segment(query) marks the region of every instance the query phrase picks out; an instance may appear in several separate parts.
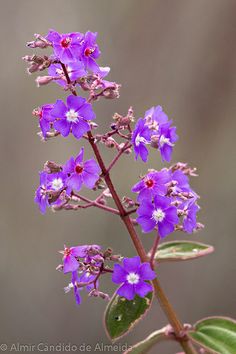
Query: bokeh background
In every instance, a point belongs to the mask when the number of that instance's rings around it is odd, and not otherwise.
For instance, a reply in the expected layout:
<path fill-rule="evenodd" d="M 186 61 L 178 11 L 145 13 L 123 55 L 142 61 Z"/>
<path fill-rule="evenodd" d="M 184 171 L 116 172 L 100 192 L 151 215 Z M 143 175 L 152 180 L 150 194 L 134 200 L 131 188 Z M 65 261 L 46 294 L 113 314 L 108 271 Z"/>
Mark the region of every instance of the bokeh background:
<path fill-rule="evenodd" d="M 46 34 L 50 27 L 62 32 L 93 30 L 99 32 L 99 42 L 102 52 L 100 64 L 111 66 L 110 79 L 122 83 L 121 98 L 115 101 L 101 100 L 96 105 L 97 120 L 102 127 L 108 127 L 114 112 L 125 113 L 131 104 L 138 118 L 145 110 L 154 105 L 161 104 L 177 126 L 180 138 L 174 151 L 173 161 L 187 161 L 198 168 L 199 176 L 192 181 L 195 189 L 202 197 L 200 219 L 206 226 L 202 232 L 187 237 L 178 233 L 173 236 L 177 239 L 184 238 L 202 241 L 214 245 L 217 251 L 211 256 L 187 263 L 161 266 L 158 271 L 162 284 L 181 319 L 190 324 L 207 315 L 236 316 L 235 263 L 236 240 L 235 235 L 235 142 L 236 36 L 236 0 L 119 0 L 70 0 L 64 1 L 2 0 L 0 16 L 1 44 L 1 95 L 1 136 L 0 145 L 1 167 L 1 208 L 0 212 L 1 234 L 0 261 L 1 290 L 0 313 L 0 341 L 10 345 L 15 342 L 33 344 L 42 342 L 51 344 L 62 343 L 83 344 L 109 343 L 102 325 L 102 318 L 106 302 L 85 297 L 81 307 L 76 307 L 72 294 L 64 295 L 63 288 L 70 279 L 55 270 L 60 261 L 60 255 L 56 252 L 63 248 L 63 244 L 72 245 L 97 242 L 105 247 L 110 246 L 127 257 L 135 254 L 126 231 L 118 219 L 99 210 L 89 210 L 78 213 L 69 212 L 40 214 L 33 201 L 34 191 L 38 183 L 38 173 L 47 159 L 62 163 L 70 156 L 77 153 L 82 143 L 72 138 L 66 139 L 59 138 L 43 144 L 37 136 L 37 121 L 30 115 L 33 108 L 65 95 L 56 85 L 36 89 L 33 74 L 30 78 L 20 57 L 31 52 L 25 46 L 26 41 L 31 40 L 34 33 Z M 134 163 L 126 157 L 119 164 L 112 174 L 114 181 L 119 184 L 119 194 L 126 194 L 146 167 L 141 163 Z M 131 344 L 166 324 L 166 319 L 156 302 L 152 311 L 130 334 L 118 342 Z M 179 349 L 176 344 L 162 344 L 151 352 L 166 354 L 176 353 Z M 157 168 L 161 167 L 160 158 L 153 151 L 149 165 Z M 152 236 L 140 235 L 148 248 Z M 111 292 L 115 289 L 108 280 L 102 284 Z M 112 152 L 104 151 L 107 162 L 112 158 Z M 88 147 L 87 156 L 92 154 Z"/>

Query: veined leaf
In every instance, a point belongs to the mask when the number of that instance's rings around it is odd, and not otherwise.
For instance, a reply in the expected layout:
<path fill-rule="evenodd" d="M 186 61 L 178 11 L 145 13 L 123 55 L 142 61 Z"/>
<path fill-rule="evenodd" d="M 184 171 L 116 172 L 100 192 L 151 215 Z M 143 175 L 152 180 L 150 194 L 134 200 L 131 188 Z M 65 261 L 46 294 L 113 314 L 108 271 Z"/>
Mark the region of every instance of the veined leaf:
<path fill-rule="evenodd" d="M 210 317 L 201 320 L 196 323 L 193 331 L 188 332 L 189 337 L 196 343 L 202 347 L 205 348 L 208 353 L 227 354 L 236 354 L 236 321 L 230 318 L 222 317 Z"/>
<path fill-rule="evenodd" d="M 114 294 L 107 307 L 105 312 L 105 316 L 104 320 L 105 322 L 105 326 L 108 335 L 113 341 L 124 335 L 131 330 L 134 326 L 144 315 L 150 307 L 152 301 L 153 293 L 151 292 L 143 298 L 136 295 L 134 299 L 130 301 L 116 294 Z"/>
<path fill-rule="evenodd" d="M 170 241 L 172 242 L 168 242 L 160 244 L 155 255 L 155 260 L 159 262 L 168 261 L 182 261 L 189 260 L 201 257 L 209 254 L 213 252 L 214 251 L 214 247 L 212 246 L 197 242 L 187 241 Z"/>

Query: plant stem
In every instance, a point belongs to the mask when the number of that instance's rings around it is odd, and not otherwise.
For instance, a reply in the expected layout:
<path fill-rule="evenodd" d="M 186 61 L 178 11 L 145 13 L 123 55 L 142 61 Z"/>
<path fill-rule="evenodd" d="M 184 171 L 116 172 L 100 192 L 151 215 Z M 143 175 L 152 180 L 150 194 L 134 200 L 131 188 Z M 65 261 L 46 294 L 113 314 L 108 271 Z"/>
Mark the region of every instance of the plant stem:
<path fill-rule="evenodd" d="M 158 233 L 157 233 L 153 246 L 151 250 L 150 260 L 150 264 L 153 270 L 155 267 L 155 259 L 154 261 L 155 254 L 157 250 L 160 239 L 160 237 Z"/>

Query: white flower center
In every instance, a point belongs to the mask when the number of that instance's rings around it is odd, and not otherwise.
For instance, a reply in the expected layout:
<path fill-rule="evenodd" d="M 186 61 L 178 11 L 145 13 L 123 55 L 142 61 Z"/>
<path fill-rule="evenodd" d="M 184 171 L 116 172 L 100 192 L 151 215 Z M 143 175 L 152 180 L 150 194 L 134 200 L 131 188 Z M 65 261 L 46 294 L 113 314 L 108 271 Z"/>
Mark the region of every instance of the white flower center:
<path fill-rule="evenodd" d="M 141 143 L 147 144 L 148 143 L 146 139 L 145 138 L 140 136 L 140 134 L 138 134 L 135 139 L 135 143 L 138 147 L 140 144 Z"/>
<path fill-rule="evenodd" d="M 67 111 L 66 116 L 68 122 L 76 122 L 78 119 L 78 113 L 73 109 L 69 109 L 71 110 Z"/>
<path fill-rule="evenodd" d="M 55 178 L 52 182 L 52 188 L 57 191 L 58 190 L 62 188 L 63 186 L 63 182 L 61 178 Z"/>
<path fill-rule="evenodd" d="M 165 215 L 164 211 L 160 209 L 157 209 L 153 211 L 152 217 L 158 224 L 158 222 L 162 222 L 165 216 Z"/>
<path fill-rule="evenodd" d="M 170 142 L 170 139 L 165 137 L 164 135 L 161 135 L 159 141 L 160 147 L 161 147 L 165 144 L 169 145 L 170 146 L 174 146 L 174 144 Z"/>
<path fill-rule="evenodd" d="M 134 285 L 132 284 L 136 284 L 138 283 L 140 278 L 138 274 L 132 272 L 128 274 L 126 278 L 128 282 L 128 283 Z"/>

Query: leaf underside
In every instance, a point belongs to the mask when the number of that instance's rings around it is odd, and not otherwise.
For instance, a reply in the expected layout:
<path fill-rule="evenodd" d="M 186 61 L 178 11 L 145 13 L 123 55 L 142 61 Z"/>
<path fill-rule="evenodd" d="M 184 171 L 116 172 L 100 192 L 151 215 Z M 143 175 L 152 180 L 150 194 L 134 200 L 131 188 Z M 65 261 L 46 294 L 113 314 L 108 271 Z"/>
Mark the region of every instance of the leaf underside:
<path fill-rule="evenodd" d="M 152 333 L 142 341 L 133 346 L 125 352 L 122 354 L 141 354 L 146 353 L 156 344 L 161 341 L 168 339 L 165 332 L 166 332 L 166 328 L 163 328 Z"/>
<path fill-rule="evenodd" d="M 171 242 L 168 242 L 160 244 L 157 251 L 155 255 L 155 260 L 159 262 L 168 261 L 180 261 L 189 260 L 197 258 L 204 256 L 213 252 L 214 250 L 213 246 L 212 246 L 197 242 L 185 241 L 175 241 Z"/>

